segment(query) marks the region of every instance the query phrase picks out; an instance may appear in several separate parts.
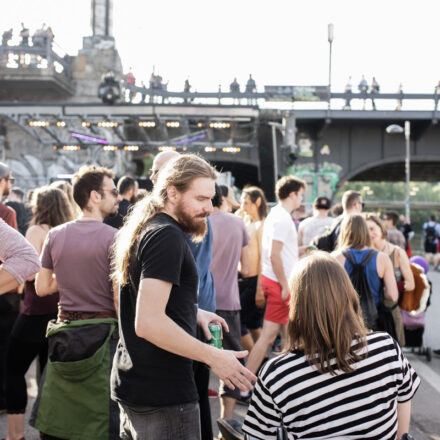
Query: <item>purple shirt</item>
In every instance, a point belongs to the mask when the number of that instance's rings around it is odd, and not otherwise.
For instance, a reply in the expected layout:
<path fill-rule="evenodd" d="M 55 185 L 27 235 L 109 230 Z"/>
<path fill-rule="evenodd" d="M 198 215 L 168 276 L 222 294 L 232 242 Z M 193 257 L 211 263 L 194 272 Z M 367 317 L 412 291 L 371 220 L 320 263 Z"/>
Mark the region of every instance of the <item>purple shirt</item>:
<path fill-rule="evenodd" d="M 249 238 L 245 225 L 242 219 L 232 214 L 224 212 L 216 212 L 210 216 L 213 233 L 212 258 L 210 269 L 213 276 L 216 295 L 216 310 L 222 310 L 233 311 L 241 309 L 240 302 L 238 284 L 238 264 L 240 260 L 242 248 L 248 244 Z"/>
<path fill-rule="evenodd" d="M 60 308 L 67 311 L 100 312 L 115 312 L 112 289 L 110 278 L 110 251 L 117 229 L 96 220 L 77 220 L 63 224 L 50 230 L 46 238 L 42 252 L 42 267 L 53 270 L 56 275 L 60 299 L 59 304 Z"/>
<path fill-rule="evenodd" d="M 24 283 L 26 279 L 39 271 L 41 267 L 38 255 L 34 248 L 21 234 L 11 227 L 9 226 L 0 218 L 0 259 L 3 263 L 2 268 L 12 275 L 18 282 L 20 284 Z"/>

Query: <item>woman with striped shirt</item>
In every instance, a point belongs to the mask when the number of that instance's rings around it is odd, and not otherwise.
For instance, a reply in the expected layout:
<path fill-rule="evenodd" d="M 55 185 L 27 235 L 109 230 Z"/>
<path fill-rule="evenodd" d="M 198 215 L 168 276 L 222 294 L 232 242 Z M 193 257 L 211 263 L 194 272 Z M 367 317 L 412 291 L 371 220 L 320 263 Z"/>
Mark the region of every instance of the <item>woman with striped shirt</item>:
<path fill-rule="evenodd" d="M 283 424 L 290 439 L 396 439 L 409 430 L 411 400 L 419 385 L 420 380 L 402 353 L 399 346 L 388 334 L 380 332 L 368 332 L 363 322 L 358 297 L 345 270 L 334 258 L 323 252 L 317 252 L 300 261 L 290 283 L 291 297 L 287 347 L 285 353 L 267 362 L 260 372 L 242 430 L 259 439 L 276 439 L 277 428 Z"/>

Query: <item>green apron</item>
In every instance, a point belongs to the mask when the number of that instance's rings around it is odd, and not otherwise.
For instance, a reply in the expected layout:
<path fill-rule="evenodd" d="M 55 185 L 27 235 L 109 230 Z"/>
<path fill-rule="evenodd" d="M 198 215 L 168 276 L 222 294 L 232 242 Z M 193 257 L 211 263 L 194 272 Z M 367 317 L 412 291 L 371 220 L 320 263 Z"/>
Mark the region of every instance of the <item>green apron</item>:
<path fill-rule="evenodd" d="M 90 336 L 98 324 L 108 324 L 108 331 L 104 341 L 93 354 L 80 360 L 66 361 L 54 361 L 56 349 L 49 351 L 49 356 L 44 377 L 34 411 L 33 424 L 35 428 L 46 434 L 64 439 L 75 440 L 102 440 L 110 438 L 110 374 L 111 368 L 110 341 L 117 327 L 117 320 L 110 318 L 105 319 L 90 319 L 59 323 L 49 322 L 47 333 L 50 345 L 56 342 L 56 335 L 66 331 L 71 332 L 89 325 Z M 58 351 L 68 355 L 71 351 L 62 347 Z M 66 336 L 70 337 L 75 335 L 71 334 Z M 82 335 L 84 341 L 84 329 Z"/>

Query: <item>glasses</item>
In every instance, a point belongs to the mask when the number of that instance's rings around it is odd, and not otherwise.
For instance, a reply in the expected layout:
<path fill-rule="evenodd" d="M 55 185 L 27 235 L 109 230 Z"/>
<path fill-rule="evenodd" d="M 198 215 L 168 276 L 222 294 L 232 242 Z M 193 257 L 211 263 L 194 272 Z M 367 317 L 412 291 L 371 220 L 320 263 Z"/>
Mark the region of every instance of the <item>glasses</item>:
<path fill-rule="evenodd" d="M 9 177 L 5 177 L 4 179 L 11 182 L 12 185 L 15 181 L 15 178 L 8 176 Z"/>
<path fill-rule="evenodd" d="M 149 169 L 148 171 L 148 175 L 151 177 L 157 174 L 159 171 L 158 169 L 154 170 L 156 169 Z"/>
<path fill-rule="evenodd" d="M 109 191 L 114 197 L 118 197 L 119 195 L 119 193 L 117 189 L 115 188 L 111 189 L 102 189 L 102 191 Z"/>

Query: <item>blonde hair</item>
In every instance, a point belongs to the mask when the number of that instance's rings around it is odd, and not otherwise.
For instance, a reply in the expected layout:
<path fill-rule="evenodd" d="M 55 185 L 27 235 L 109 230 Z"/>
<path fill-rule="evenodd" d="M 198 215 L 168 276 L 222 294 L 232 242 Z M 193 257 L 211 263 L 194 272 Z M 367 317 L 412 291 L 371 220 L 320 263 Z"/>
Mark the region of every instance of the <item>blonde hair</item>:
<path fill-rule="evenodd" d="M 358 296 L 344 268 L 331 256 L 325 252 L 316 251 L 300 261 L 289 283 L 291 296 L 289 320 L 287 330 L 288 341 L 285 351 L 291 351 L 297 349 L 303 350 L 307 360 L 311 365 L 316 367 L 320 373 L 328 372 L 335 375 L 335 370 L 339 369 L 347 373 L 354 371 L 351 364 L 363 358 L 359 353 L 366 345 L 366 337 L 367 330 L 364 324 Z M 334 358 L 337 366 L 331 365 Z M 352 344 L 355 339 L 357 344 Z"/>
<path fill-rule="evenodd" d="M 141 236 L 142 231 L 145 227 L 157 214 L 163 210 L 168 199 L 167 190 L 170 186 L 174 186 L 181 194 L 187 191 L 193 180 L 202 177 L 209 178 L 214 180 L 218 177 L 215 169 L 208 164 L 204 159 L 199 156 L 192 154 L 185 154 L 172 159 L 160 170 L 157 182 L 152 192 L 146 197 L 138 202 L 125 221 L 123 226 L 117 233 L 114 248 L 114 264 L 112 278 L 122 286 L 129 283 L 129 267 L 131 256 L 135 249 Z"/>
<path fill-rule="evenodd" d="M 359 250 L 371 246 L 371 240 L 365 218 L 360 214 L 350 214 L 344 218 L 341 224 L 340 231 L 337 242 L 337 249 L 346 249 L 351 248 Z"/>

